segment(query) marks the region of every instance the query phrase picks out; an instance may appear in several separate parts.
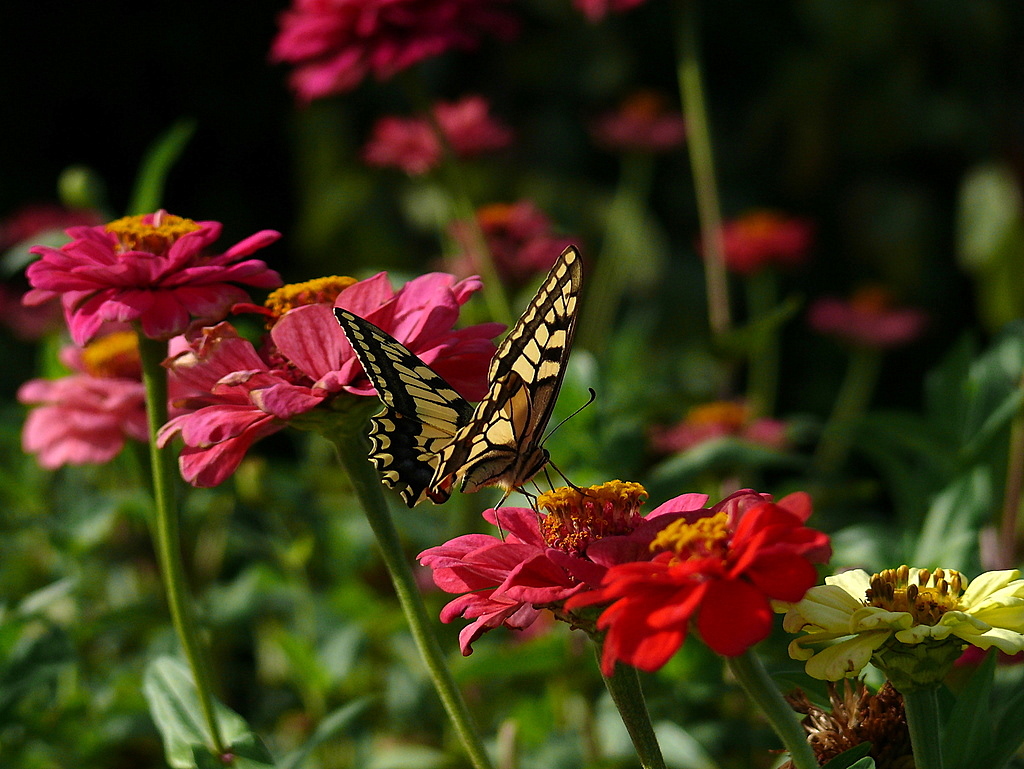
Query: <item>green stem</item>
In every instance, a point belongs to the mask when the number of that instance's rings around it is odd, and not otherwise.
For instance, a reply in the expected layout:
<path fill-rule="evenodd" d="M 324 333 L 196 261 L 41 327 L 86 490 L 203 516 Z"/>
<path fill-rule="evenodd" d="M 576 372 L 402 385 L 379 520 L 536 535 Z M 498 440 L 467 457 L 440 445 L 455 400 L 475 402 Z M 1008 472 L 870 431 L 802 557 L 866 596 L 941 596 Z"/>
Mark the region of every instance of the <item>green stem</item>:
<path fill-rule="evenodd" d="M 153 490 L 156 508 L 155 535 L 157 552 L 172 621 L 194 679 L 203 715 L 209 734 L 211 751 L 218 756 L 226 751 L 214 709 L 211 682 L 205 653 L 187 584 L 181 553 L 178 511 L 173 498 L 173 480 L 177 473 L 173 453 L 169 448 L 161 449 L 156 444 L 157 432 L 167 420 L 167 371 L 161 365 L 167 354 L 167 343 L 149 339 L 139 332 L 139 347 L 145 390 Z"/>
<path fill-rule="evenodd" d="M 688 146 L 694 180 L 700 223 L 710 329 L 717 338 L 731 329 L 728 282 L 725 268 L 721 210 L 716 182 L 711 138 L 702 82 L 698 33 L 698 0 L 680 0 L 677 45 L 678 52 L 677 73 L 682 105 L 688 128 Z"/>
<path fill-rule="evenodd" d="M 743 654 L 735 657 L 726 658 L 729 669 L 747 694 L 761 710 L 789 753 L 794 767 L 798 769 L 817 769 L 818 763 L 813 751 L 807 740 L 807 735 L 797 715 L 788 704 L 777 688 L 758 658 L 749 650 Z"/>
<path fill-rule="evenodd" d="M 633 743 L 643 769 L 664 769 L 665 763 L 650 718 L 639 680 L 637 668 L 617 663 L 611 676 L 601 675 Z"/>
<path fill-rule="evenodd" d="M 942 733 L 940 717 L 940 706 L 938 698 L 940 684 L 917 688 L 903 692 L 904 704 L 910 735 L 916 769 L 943 769 L 943 760 L 940 737 Z"/>
<path fill-rule="evenodd" d="M 1019 410 L 1012 421 L 1009 444 L 1005 490 L 998 531 L 997 556 L 999 560 L 995 568 L 1007 569 L 1012 568 L 1017 563 L 1016 552 L 1017 530 L 1022 496 L 1024 489 L 1024 410 Z M 1024 380 L 1017 386 L 1024 387 Z"/>
<path fill-rule="evenodd" d="M 763 416 L 771 416 L 774 410 L 778 379 L 778 328 L 774 327 L 758 336 L 749 353 L 748 388 L 748 399 L 756 414 Z M 775 309 L 777 298 L 777 289 L 775 275 L 771 270 L 760 270 L 746 280 L 747 298 L 748 324 L 755 324 L 766 317 Z"/>
<path fill-rule="evenodd" d="M 858 346 L 852 350 L 846 374 L 831 414 L 823 429 L 814 460 L 815 471 L 820 475 L 830 475 L 840 467 L 845 459 L 853 439 L 853 423 L 865 412 L 875 388 L 881 365 L 881 352 L 876 349 Z"/>
<path fill-rule="evenodd" d="M 629 245 L 631 238 L 627 231 L 642 217 L 644 202 L 649 194 L 654 163 L 651 153 L 636 152 L 623 156 L 620 178 L 614 197 L 608 211 L 605 234 L 592 276 L 588 280 L 588 291 L 579 328 L 579 345 L 597 355 L 605 348 L 621 297 L 629 282 Z"/>
<path fill-rule="evenodd" d="M 413 637 L 439 696 L 475 769 L 490 769 L 492 765 L 474 725 L 465 702 L 447 666 L 440 645 L 430 629 L 431 622 L 415 582 L 413 573 L 405 557 L 398 533 L 395 528 L 375 470 L 367 459 L 368 448 L 365 438 L 363 420 L 346 420 L 346 429 L 327 436 L 335 446 L 339 459 L 350 479 L 376 539 Z"/>

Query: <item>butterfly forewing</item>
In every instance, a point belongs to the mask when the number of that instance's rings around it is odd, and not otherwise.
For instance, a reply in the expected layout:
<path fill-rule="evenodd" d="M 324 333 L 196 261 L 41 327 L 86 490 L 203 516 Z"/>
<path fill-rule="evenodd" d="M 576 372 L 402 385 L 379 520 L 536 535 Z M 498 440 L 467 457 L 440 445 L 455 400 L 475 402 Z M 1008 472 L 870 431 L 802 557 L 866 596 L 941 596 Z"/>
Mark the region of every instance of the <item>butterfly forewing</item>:
<path fill-rule="evenodd" d="M 335 308 L 335 315 L 385 407 L 384 411 L 371 419 L 371 460 L 380 473 L 385 484 L 397 489 L 410 508 L 421 501 L 433 476 L 442 449 L 451 443 L 458 430 L 470 420 L 474 409 L 444 379 L 425 364 L 403 345 L 371 323 L 341 308 Z M 431 494 L 432 500 L 443 501 L 438 494 Z"/>

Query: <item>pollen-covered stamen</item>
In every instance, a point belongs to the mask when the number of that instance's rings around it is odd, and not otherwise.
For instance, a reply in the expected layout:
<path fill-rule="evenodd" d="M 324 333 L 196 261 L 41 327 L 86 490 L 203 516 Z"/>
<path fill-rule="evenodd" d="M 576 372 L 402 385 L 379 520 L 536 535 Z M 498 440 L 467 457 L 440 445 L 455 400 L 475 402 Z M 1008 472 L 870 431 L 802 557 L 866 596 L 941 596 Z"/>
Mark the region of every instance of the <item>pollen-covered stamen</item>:
<path fill-rule="evenodd" d="M 912 577 L 909 568 L 904 565 L 896 569 L 889 569 L 873 575 L 866 596 L 867 605 L 895 612 L 909 612 L 917 624 L 931 626 L 937 624 L 942 615 L 958 607 L 960 597 L 968 583 L 962 574 L 954 570 L 936 569 L 933 573 L 925 568 Z"/>
<path fill-rule="evenodd" d="M 639 483 L 616 481 L 581 489 L 563 487 L 541 494 L 537 500 L 537 507 L 546 514 L 540 522 L 541 532 L 547 545 L 574 555 L 582 554 L 591 543 L 608 536 L 629 534 L 643 521 L 639 508 L 647 498 L 647 492 Z"/>
<path fill-rule="evenodd" d="M 138 347 L 138 339 L 135 333 L 126 331 L 109 334 L 90 343 L 82 350 L 81 358 L 84 369 L 91 376 L 105 378 L 128 378 L 137 379 L 141 377 L 141 365 Z"/>
<path fill-rule="evenodd" d="M 652 551 L 670 551 L 683 560 L 713 556 L 724 557 L 729 542 L 728 514 L 724 511 L 692 521 L 679 519 L 671 523 L 656 536 L 649 546 Z"/>
<path fill-rule="evenodd" d="M 339 294 L 346 288 L 357 282 L 355 278 L 344 276 L 328 276 L 300 283 L 288 284 L 272 292 L 265 301 L 265 307 L 269 310 L 272 317 L 268 324 L 297 307 L 315 304 L 326 304 L 333 305 Z"/>
<path fill-rule="evenodd" d="M 168 214 L 162 210 L 152 215 L 142 215 L 125 217 L 108 223 L 104 229 L 117 237 L 120 252 L 138 251 L 159 255 L 165 255 L 172 244 L 186 234 L 200 229 L 200 225 L 189 219 Z"/>

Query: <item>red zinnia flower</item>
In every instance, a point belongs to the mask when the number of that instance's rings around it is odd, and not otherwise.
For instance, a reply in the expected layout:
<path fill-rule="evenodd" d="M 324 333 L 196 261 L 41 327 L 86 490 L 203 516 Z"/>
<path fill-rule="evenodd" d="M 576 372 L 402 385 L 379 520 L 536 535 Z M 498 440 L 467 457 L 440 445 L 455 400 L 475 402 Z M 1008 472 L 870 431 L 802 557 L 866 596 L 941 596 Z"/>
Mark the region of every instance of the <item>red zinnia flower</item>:
<path fill-rule="evenodd" d="M 437 166 L 441 159 L 442 150 L 434 129 L 426 118 L 383 117 L 375 124 L 372 135 L 363 152 L 363 158 L 368 164 L 378 166 L 395 166 L 412 175 L 422 174 Z M 460 157 L 468 157 L 503 148 L 512 141 L 512 132 L 489 116 L 487 100 L 480 96 L 468 96 L 456 102 L 435 104 L 434 111 L 437 122 L 456 155 Z"/>
<path fill-rule="evenodd" d="M 281 285 L 280 277 L 261 260 L 239 260 L 279 239 L 280 233 L 266 229 L 243 240 L 221 255 L 208 255 L 205 250 L 220 235 L 221 225 L 213 221 L 197 222 L 161 212 L 124 218 L 100 227 L 72 227 L 66 231 L 73 240 L 59 249 L 38 245 L 31 250 L 42 258 L 28 267 L 27 275 L 33 288 L 23 299 L 30 306 L 60 295 L 73 340 L 81 346 L 95 336 L 105 322 L 138 322 L 144 335 L 156 339 L 167 339 L 182 332 L 194 320 L 211 323 L 222 319 L 233 304 L 249 299 L 247 293 L 235 283 L 264 289 Z"/>
<path fill-rule="evenodd" d="M 686 123 L 682 115 L 670 109 L 665 98 L 653 91 L 641 91 L 627 98 L 617 110 L 601 117 L 592 127 L 592 135 L 598 144 L 609 149 L 654 152 L 663 152 L 679 146 L 686 138 Z"/>
<path fill-rule="evenodd" d="M 478 209 L 477 218 L 498 272 L 502 279 L 515 286 L 520 286 L 535 275 L 549 270 L 558 256 L 570 245 L 578 243 L 576 239 L 554 235 L 551 220 L 529 200 L 509 204 L 492 204 Z M 467 222 L 457 221 L 451 224 L 450 233 L 461 249 L 461 253 L 447 262 L 448 268 L 456 275 L 468 275 L 479 271 L 479 257 L 474 249 L 474 241 Z"/>
<path fill-rule="evenodd" d="M 787 216 L 767 210 L 755 210 L 725 223 L 722 229 L 725 262 L 728 269 L 738 274 L 749 275 L 769 266 L 794 267 L 804 263 L 813 240 L 813 225 L 805 219 Z"/>
<path fill-rule="evenodd" d="M 26 452 L 36 454 L 39 464 L 46 469 L 55 469 L 63 465 L 98 464 L 107 462 L 119 453 L 128 438 L 144 442 L 148 436 L 144 394 L 136 335 L 122 330 L 100 338 L 85 348 L 68 347 L 61 354 L 62 362 L 77 373 L 55 380 L 34 379 L 22 385 L 18 392 L 18 401 L 35 406 L 26 419 L 22 435 L 22 444 Z"/>
<path fill-rule="evenodd" d="M 827 536 L 803 525 L 812 512 L 809 496 L 797 492 L 775 503 L 765 501 L 688 514 L 664 526 L 651 543 L 653 560 L 621 564 L 609 569 L 599 589 L 570 599 L 564 606 L 570 610 L 611 602 L 597 621 L 597 629 L 607 631 L 603 642 L 602 669 L 609 676 L 618 660 L 650 672 L 660 668 L 681 647 L 692 620 L 705 643 L 715 652 L 733 657 L 768 636 L 772 622 L 771 600 L 799 601 L 818 579 L 813 564 L 826 561 L 831 555 Z"/>
<path fill-rule="evenodd" d="M 495 347 L 490 340 L 502 330 L 501 324 L 489 323 L 453 330 L 460 308 L 481 285 L 477 278 L 458 282 L 451 276 L 435 272 L 415 279 L 396 292 L 391 289 L 385 272 L 363 281 L 336 277 L 287 286 L 270 295 L 264 313 L 271 317 L 272 328 L 260 352 L 226 323 L 189 335 L 190 348 L 167 361 L 172 380 L 193 394 L 178 404 L 191 411 L 168 422 L 157 436 L 162 446 L 179 432 L 186 443 L 179 460 L 183 477 L 195 486 L 216 486 L 232 474 L 254 441 L 284 428 L 289 420 L 307 413 L 342 392 L 362 396 L 375 394 L 331 309 L 341 306 L 373 322 L 399 340 L 470 400 L 479 400 L 487 392 L 486 372 Z"/>
<path fill-rule="evenodd" d="M 767 418 L 754 418 L 746 405 L 738 402 L 720 401 L 700 405 L 691 409 L 683 421 L 671 426 L 653 428 L 650 435 L 653 448 L 660 453 L 674 453 L 688 450 L 713 439 L 732 436 L 744 441 L 779 450 L 787 445 L 786 424 L 779 420 Z"/>
<path fill-rule="evenodd" d="M 867 347 L 884 348 L 895 347 L 913 341 L 923 332 L 927 319 L 925 313 L 917 309 L 893 307 L 892 295 L 885 289 L 876 285 L 859 289 L 848 302 L 828 297 L 816 300 L 810 308 L 808 318 L 810 324 L 817 332 L 833 335 L 851 343 Z"/>
<path fill-rule="evenodd" d="M 439 55 L 451 49 L 471 50 L 477 48 L 482 36 L 489 34 L 508 39 L 518 31 L 517 19 L 501 7 L 508 0 L 294 0 L 292 7 L 280 16 L 280 31 L 272 46 L 271 57 L 274 61 L 296 65 L 290 84 L 304 102 L 350 90 L 371 73 L 379 80 L 384 80 L 422 60 Z"/>

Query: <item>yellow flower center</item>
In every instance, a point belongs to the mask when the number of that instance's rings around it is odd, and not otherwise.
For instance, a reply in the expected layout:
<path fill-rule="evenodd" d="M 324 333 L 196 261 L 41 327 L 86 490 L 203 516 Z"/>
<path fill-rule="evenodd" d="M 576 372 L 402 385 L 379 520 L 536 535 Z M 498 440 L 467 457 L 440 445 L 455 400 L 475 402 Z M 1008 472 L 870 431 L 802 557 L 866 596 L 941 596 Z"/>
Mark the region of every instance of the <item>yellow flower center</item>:
<path fill-rule="evenodd" d="M 138 339 L 134 332 L 122 331 L 103 336 L 88 344 L 82 351 L 82 362 L 86 372 L 91 376 L 106 378 L 139 378 L 141 374 L 141 366 L 138 348 Z"/>
<path fill-rule="evenodd" d="M 621 104 L 621 112 L 625 115 L 641 120 L 651 120 L 665 114 L 669 109 L 667 101 L 662 94 L 649 90 L 641 90 L 627 97 Z"/>
<path fill-rule="evenodd" d="M 745 405 L 728 401 L 717 401 L 693 407 L 687 414 L 686 419 L 687 424 L 698 426 L 715 425 L 724 425 L 736 431 L 749 421 L 749 410 Z"/>
<path fill-rule="evenodd" d="M 679 519 L 666 526 L 650 544 L 651 551 L 671 551 L 684 560 L 712 556 L 724 557 L 729 536 L 728 515 L 724 511 L 689 522 L 684 519 Z"/>
<path fill-rule="evenodd" d="M 881 315 L 889 311 L 894 304 L 892 293 L 882 286 L 870 285 L 858 289 L 850 299 L 850 305 L 857 311 L 870 315 Z"/>
<path fill-rule="evenodd" d="M 105 231 L 115 234 L 121 251 L 141 251 L 157 255 L 165 255 L 171 245 L 184 235 L 200 229 L 200 225 L 192 220 L 168 214 L 162 210 L 153 215 L 150 222 L 143 221 L 150 215 L 142 215 L 125 217 L 109 223 L 105 226 Z"/>
<path fill-rule="evenodd" d="M 503 203 L 494 203 L 482 207 L 477 210 L 477 219 L 482 227 L 497 227 L 505 225 L 509 222 L 514 208 L 513 204 Z"/>
<path fill-rule="evenodd" d="M 913 580 L 909 568 L 905 564 L 897 569 L 888 569 L 873 575 L 866 596 L 866 605 L 896 612 L 909 612 L 918 625 L 935 625 L 946 612 L 957 608 L 960 596 L 968 583 L 962 574 L 954 570 L 937 569 L 933 572 L 921 569 Z"/>
<path fill-rule="evenodd" d="M 784 218 L 771 210 L 754 210 L 735 221 L 736 230 L 744 237 L 755 240 L 769 237 L 775 234 L 784 224 Z"/>
<path fill-rule="evenodd" d="M 608 536 L 629 534 L 643 519 L 639 511 L 648 494 L 641 484 L 616 480 L 582 489 L 563 487 L 541 494 L 537 500 L 538 508 L 546 513 L 539 525 L 546 544 L 574 555 L 582 554 L 591 543 Z"/>
<path fill-rule="evenodd" d="M 339 294 L 346 288 L 357 282 L 355 278 L 344 276 L 328 276 L 300 283 L 290 284 L 281 287 L 272 292 L 265 301 L 265 307 L 271 311 L 273 318 L 278 318 L 287 312 L 297 307 L 315 304 L 329 304 L 333 305 Z"/>

